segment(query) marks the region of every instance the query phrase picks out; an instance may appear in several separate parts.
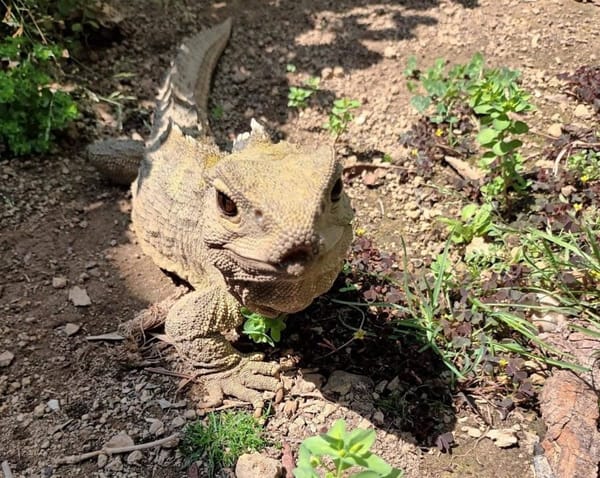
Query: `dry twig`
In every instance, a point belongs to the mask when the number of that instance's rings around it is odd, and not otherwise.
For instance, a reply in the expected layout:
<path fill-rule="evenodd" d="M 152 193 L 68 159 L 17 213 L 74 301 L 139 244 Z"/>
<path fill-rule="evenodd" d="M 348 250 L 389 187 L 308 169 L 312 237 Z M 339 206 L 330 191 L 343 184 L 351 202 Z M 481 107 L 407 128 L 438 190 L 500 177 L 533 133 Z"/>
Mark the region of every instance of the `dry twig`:
<path fill-rule="evenodd" d="M 135 445 L 111 448 L 103 448 L 99 450 L 77 455 L 72 455 L 60 458 L 57 461 L 57 465 L 70 464 L 75 464 L 98 456 L 102 454 L 109 455 L 127 453 L 137 450 L 141 450 L 163 445 L 174 441 L 179 438 L 179 433 L 176 433 L 164 438 L 150 442 Z"/>

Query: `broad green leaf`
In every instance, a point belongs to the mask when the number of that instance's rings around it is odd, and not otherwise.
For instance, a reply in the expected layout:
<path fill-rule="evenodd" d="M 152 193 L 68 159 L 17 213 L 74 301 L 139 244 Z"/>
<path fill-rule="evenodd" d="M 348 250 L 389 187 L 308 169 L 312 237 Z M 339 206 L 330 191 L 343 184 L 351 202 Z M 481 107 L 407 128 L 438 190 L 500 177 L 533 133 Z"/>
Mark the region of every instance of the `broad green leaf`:
<path fill-rule="evenodd" d="M 525 122 L 521 121 L 515 121 L 512 126 L 510 130 L 512 133 L 517 134 L 523 134 L 528 132 L 529 131 L 529 127 L 528 126 Z"/>
<path fill-rule="evenodd" d="M 429 97 L 423 96 L 415 96 L 411 98 L 410 102 L 413 107 L 420 113 L 423 113 L 431 104 L 431 100 Z"/>
<path fill-rule="evenodd" d="M 337 419 L 334 423 L 329 431 L 328 430 L 327 436 L 331 437 L 338 440 L 343 440 L 344 436 L 346 432 L 346 425 L 345 420 L 341 419 Z"/>
<path fill-rule="evenodd" d="M 495 130 L 490 128 L 486 128 L 486 129 L 481 130 L 477 136 L 477 140 L 480 144 L 485 146 L 486 145 L 490 144 L 496 140 L 498 136 L 498 132 Z"/>
<path fill-rule="evenodd" d="M 511 121 L 506 115 L 502 114 L 493 121 L 493 128 L 499 131 L 503 131 L 510 127 L 511 125 Z"/>
<path fill-rule="evenodd" d="M 495 108 L 491 105 L 486 103 L 487 104 L 483 104 L 476 106 L 473 108 L 475 113 L 478 114 L 482 115 L 483 114 L 487 114 Z"/>
<path fill-rule="evenodd" d="M 376 434 L 374 430 L 370 429 L 356 429 L 348 434 L 348 438 L 345 440 L 346 446 L 350 451 L 352 453 L 360 453 L 368 451 L 373 444 L 376 438 Z"/>
<path fill-rule="evenodd" d="M 304 466 L 302 467 L 298 467 L 293 470 L 293 474 L 295 478 L 319 478 L 319 476 L 317 472 L 311 467 Z"/>
<path fill-rule="evenodd" d="M 479 205 L 475 204 L 469 204 L 465 206 L 464 206 L 461 211 L 461 220 L 466 221 L 472 217 L 477 211 L 479 207 Z"/>

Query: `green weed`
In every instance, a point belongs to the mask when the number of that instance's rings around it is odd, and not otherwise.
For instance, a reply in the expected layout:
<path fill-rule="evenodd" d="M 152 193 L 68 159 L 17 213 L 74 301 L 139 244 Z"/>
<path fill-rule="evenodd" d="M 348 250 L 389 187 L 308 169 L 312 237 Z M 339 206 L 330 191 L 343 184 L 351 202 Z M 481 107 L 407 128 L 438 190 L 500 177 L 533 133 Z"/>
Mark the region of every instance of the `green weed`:
<path fill-rule="evenodd" d="M 309 98 L 318 90 L 320 81 L 318 77 L 310 77 L 304 81 L 304 87 L 290 86 L 288 94 L 288 107 L 299 109 L 303 109 L 307 107 Z"/>
<path fill-rule="evenodd" d="M 214 477 L 216 473 L 223 468 L 233 466 L 240 455 L 247 452 L 259 451 L 266 446 L 266 441 L 263 436 L 263 428 L 251 414 L 241 411 L 227 411 L 222 413 L 210 412 L 203 421 L 196 421 L 185 428 L 181 447 L 181 451 L 188 464 L 201 459 L 205 465 L 209 477 Z"/>
<path fill-rule="evenodd" d="M 323 126 L 333 135 L 337 138 L 338 137 L 347 130 L 349 124 L 354 118 L 352 111 L 360 107 L 360 103 L 359 101 L 347 98 L 342 98 L 334 101 L 327 123 Z"/>
<path fill-rule="evenodd" d="M 268 318 L 258 313 L 252 312 L 246 308 L 242 308 L 241 311 L 246 320 L 243 326 L 243 333 L 249 336 L 255 343 L 267 343 L 274 348 L 276 342 L 279 342 L 281 338 L 281 332 L 286 328 L 285 319 L 285 315 L 274 318 Z"/>
<path fill-rule="evenodd" d="M 583 149 L 570 156 L 567 161 L 567 168 L 572 171 L 574 171 L 578 174 L 581 181 L 585 183 L 592 181 L 600 180 L 600 151 L 589 149 Z"/>
<path fill-rule="evenodd" d="M 293 470 L 294 478 L 341 478 L 347 476 L 355 478 L 399 478 L 403 476 L 403 472 L 390 466 L 381 458 L 369 451 L 375 441 L 376 435 L 374 430 L 358 429 L 347 431 L 345 420 L 337 420 L 327 433 L 305 439 L 300 446 L 297 467 Z M 358 472 L 348 475 L 349 470 L 354 468 L 361 468 L 365 471 Z M 324 476 L 318 473 L 319 468 L 325 470 Z"/>

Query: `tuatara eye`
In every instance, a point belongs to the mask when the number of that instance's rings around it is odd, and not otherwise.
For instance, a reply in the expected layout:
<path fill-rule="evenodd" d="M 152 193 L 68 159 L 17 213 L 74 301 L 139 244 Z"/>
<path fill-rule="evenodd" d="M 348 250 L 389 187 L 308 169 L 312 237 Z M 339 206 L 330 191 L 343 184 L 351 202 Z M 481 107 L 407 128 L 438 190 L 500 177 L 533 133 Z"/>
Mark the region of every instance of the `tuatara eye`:
<path fill-rule="evenodd" d="M 219 207 L 223 214 L 229 217 L 233 217 L 238 214 L 238 210 L 236 205 L 234 201 L 228 196 L 224 193 L 217 190 L 217 202 Z"/>
<path fill-rule="evenodd" d="M 330 196 L 332 202 L 337 202 L 340 200 L 342 193 L 343 187 L 343 183 L 341 178 L 338 178 L 337 180 L 332 187 Z"/>

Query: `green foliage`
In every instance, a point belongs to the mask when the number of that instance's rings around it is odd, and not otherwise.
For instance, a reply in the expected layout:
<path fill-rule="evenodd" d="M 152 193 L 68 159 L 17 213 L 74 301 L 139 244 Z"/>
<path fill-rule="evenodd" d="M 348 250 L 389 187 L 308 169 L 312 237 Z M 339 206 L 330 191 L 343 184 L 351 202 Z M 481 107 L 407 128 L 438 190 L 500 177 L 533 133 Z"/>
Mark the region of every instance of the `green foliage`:
<path fill-rule="evenodd" d="M 485 75 L 468 87 L 469 105 L 478 116 L 481 128 L 477 138 L 478 142 L 486 149 L 479 163 L 480 167 L 487 172 L 490 182 L 481 188 L 485 200 L 491 200 L 500 197 L 507 205 L 509 201 L 509 191 L 512 190 L 519 194 L 525 193 L 531 183 L 522 176 L 523 158 L 518 152 L 523 142 L 515 137 L 527 133 L 529 129 L 526 123 L 516 118 L 516 114 L 522 114 L 532 110 L 534 106 L 529 102 L 530 96 L 518 84 L 519 72 L 503 68 L 487 70 Z"/>
<path fill-rule="evenodd" d="M 268 318 L 258 313 L 252 312 L 246 308 L 242 308 L 241 313 L 246 319 L 246 320 L 243 326 L 243 333 L 249 336 L 255 343 L 267 343 L 274 348 L 276 342 L 279 342 L 281 338 L 281 333 L 286 327 L 285 320 L 286 316 L 284 315 L 274 318 Z"/>
<path fill-rule="evenodd" d="M 351 111 L 360 107 L 360 103 L 359 101 L 347 98 L 342 98 L 334 101 L 329 117 L 328 122 L 323 126 L 327 129 L 335 136 L 338 137 L 347 130 L 348 124 L 353 120 L 354 116 Z"/>
<path fill-rule="evenodd" d="M 344 420 L 337 420 L 326 434 L 310 437 L 303 441 L 300 447 L 297 466 L 293 471 L 295 478 L 318 478 L 322 476 L 316 471 L 320 468 L 325 468 L 324 478 L 341 478 L 346 475 L 355 478 L 398 478 L 403 475 L 402 471 L 392 467 L 379 457 L 369 451 L 375 441 L 376 435 L 374 430 L 358 429 L 351 431 L 346 431 L 346 424 Z M 349 475 L 344 473 L 351 468 L 361 468 L 365 470 Z M 325 456 L 329 461 L 322 460 Z"/>
<path fill-rule="evenodd" d="M 308 99 L 318 90 L 320 81 L 318 77 L 310 77 L 303 82 L 306 88 L 302 87 L 290 86 L 288 94 L 288 107 L 300 109 L 306 108 L 308 105 Z"/>
<path fill-rule="evenodd" d="M 222 106 L 220 105 L 215 105 L 211 110 L 211 117 L 215 120 L 219 120 L 223 118 L 224 114 L 224 110 Z"/>
<path fill-rule="evenodd" d="M 416 68 L 416 61 L 412 57 L 405 72 L 407 76 L 418 80 L 425 94 L 415 96 L 410 100 L 413 107 L 421 113 L 430 112 L 429 121 L 438 124 L 456 125 L 461 118 L 461 114 L 467 106 L 479 122 L 479 133 L 476 139 L 485 150 L 478 164 L 487 175 L 486 184 L 480 188 L 485 201 L 500 200 L 505 207 L 510 204 L 510 190 L 521 195 L 528 190 L 530 183 L 523 176 L 523 159 L 518 150 L 523 144 L 517 137 L 528 132 L 528 125 L 516 116 L 533 110 L 533 105 L 529 102 L 530 96 L 518 84 L 520 72 L 504 68 L 485 69 L 483 56 L 478 52 L 466 65 L 457 65 L 446 72 L 445 60 L 439 59 L 425 73 L 420 74 Z M 416 91 L 419 85 L 409 79 L 409 90 Z"/>
<path fill-rule="evenodd" d="M 476 204 L 468 204 L 461 209 L 460 219 L 442 218 L 441 221 L 448 224 L 451 233 L 450 237 L 453 242 L 457 244 L 468 244 L 472 241 L 474 237 L 482 237 L 493 230 L 493 209 L 491 205 L 487 204 L 480 206 Z"/>
<path fill-rule="evenodd" d="M 479 52 L 473 56 L 470 62 L 464 65 L 456 65 L 446 73 L 446 61 L 440 58 L 435 61 L 434 66 L 430 68 L 424 73 L 420 74 L 416 67 L 416 59 L 411 56 L 404 74 L 419 81 L 426 94 L 422 95 L 416 95 L 411 98 L 411 105 L 420 113 L 425 113 L 430 107 L 435 111 L 428 118 L 434 123 L 443 123 L 454 124 L 459 120 L 454 111 L 454 107 L 464 101 L 466 92 L 470 84 L 476 80 L 482 75 L 484 62 L 483 56 Z M 410 91 L 417 91 L 419 85 L 409 79 L 408 86 Z"/>
<path fill-rule="evenodd" d="M 61 50 L 58 46 L 47 46 L 37 43 L 30 44 L 23 37 L 15 38 L 7 37 L 0 44 L 0 57 L 9 61 L 9 67 L 0 71 L 0 115 L 3 119 L 0 123 L 0 139 L 12 154 L 17 155 L 45 152 L 49 150 L 54 139 L 54 133 L 62 129 L 78 115 L 77 106 L 68 93 L 58 90 L 49 74 L 56 58 L 60 56 Z"/>
<path fill-rule="evenodd" d="M 196 421 L 185 428 L 181 447 L 181 451 L 188 464 L 201 459 L 206 466 L 209 477 L 214 477 L 217 472 L 224 467 L 229 467 L 234 465 L 238 457 L 244 453 L 254 451 L 259 451 L 267 445 L 263 435 L 263 429 L 257 420 L 251 414 L 241 411 L 227 411 L 222 413 L 210 412 L 203 421 Z"/>
<path fill-rule="evenodd" d="M 574 171 L 578 174 L 581 181 L 584 182 L 595 181 L 600 179 L 600 151 L 596 151 L 591 149 L 583 149 L 569 157 L 567 161 L 567 168 L 572 171 Z"/>

